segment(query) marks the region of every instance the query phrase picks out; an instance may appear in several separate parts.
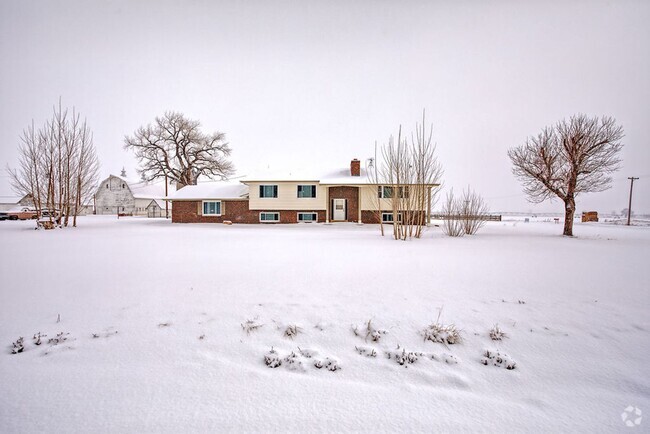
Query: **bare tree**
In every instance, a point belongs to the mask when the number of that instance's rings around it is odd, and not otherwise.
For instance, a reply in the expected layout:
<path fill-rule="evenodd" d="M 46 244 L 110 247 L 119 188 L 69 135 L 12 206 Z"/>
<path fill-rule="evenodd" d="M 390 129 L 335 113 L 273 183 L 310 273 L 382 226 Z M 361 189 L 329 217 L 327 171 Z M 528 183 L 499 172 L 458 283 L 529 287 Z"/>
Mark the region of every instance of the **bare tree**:
<path fill-rule="evenodd" d="M 393 235 L 395 239 L 420 238 L 422 233 L 422 228 L 427 225 L 431 207 L 437 198 L 438 190 L 432 191 L 432 187 L 439 187 L 443 171 L 435 152 L 436 146 L 432 140 L 433 127 L 426 128 L 424 111 L 421 125 L 416 123 L 415 134 L 411 134 L 411 144 L 402 134 L 402 126 L 399 127 L 397 139 L 391 136 L 387 144 L 381 148 L 381 161 L 375 160 L 375 166 L 374 171 L 369 171 L 370 181 L 378 187 L 377 198 L 377 212 L 381 223 L 384 212 L 390 212 L 392 216 Z M 384 235 L 383 225 L 380 229 Z"/>
<path fill-rule="evenodd" d="M 43 210 L 48 210 L 49 222 L 68 227 L 70 215 L 73 217 L 73 226 L 76 226 L 76 218 L 84 201 L 92 195 L 97 179 L 99 165 L 93 142 L 92 134 L 84 119 L 82 123 L 80 116 L 73 107 L 71 114 L 59 101 L 58 107 L 54 107 L 52 118 L 46 121 L 42 128 L 37 130 L 33 123 L 23 131 L 21 138 L 19 165 L 18 169 L 7 168 L 14 191 L 22 195 L 30 194 L 40 216 Z"/>
<path fill-rule="evenodd" d="M 525 192 L 531 202 L 538 203 L 557 197 L 564 201 L 565 209 L 564 235 L 572 237 L 576 195 L 582 193 L 603 191 L 610 188 L 612 179 L 610 174 L 619 169 L 619 153 L 623 146 L 621 141 L 624 136 L 623 128 L 617 125 L 615 119 L 608 117 L 590 117 L 580 114 L 543 129 L 537 136 L 529 138 L 524 145 L 509 149 L 508 155 L 512 162 L 514 175 L 522 182 Z"/>
<path fill-rule="evenodd" d="M 234 173 L 234 165 L 227 159 L 231 152 L 229 145 L 225 140 L 225 134 L 218 132 L 207 134 L 200 131 L 200 121 L 187 119 L 183 114 L 176 112 L 167 112 L 161 117 L 156 117 L 154 123 L 137 129 L 132 136 L 125 136 L 125 149 L 133 150 L 141 165 L 139 172 L 144 179 L 149 181 L 166 177 L 176 182 L 177 189 L 187 185 L 196 185 L 197 178 L 202 175 L 211 178 L 216 177 L 224 179 Z"/>

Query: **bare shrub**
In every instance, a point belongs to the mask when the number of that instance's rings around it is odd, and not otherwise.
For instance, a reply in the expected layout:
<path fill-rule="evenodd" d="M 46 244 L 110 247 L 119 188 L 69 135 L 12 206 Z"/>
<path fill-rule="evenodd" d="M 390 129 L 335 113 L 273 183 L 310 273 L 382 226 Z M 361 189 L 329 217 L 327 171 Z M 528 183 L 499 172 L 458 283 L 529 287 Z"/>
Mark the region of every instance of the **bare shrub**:
<path fill-rule="evenodd" d="M 442 218 L 443 216 L 442 227 L 443 233 L 451 237 L 458 237 L 463 236 L 465 232 L 461 218 L 461 211 L 458 206 L 458 202 L 454 197 L 453 189 L 450 189 L 446 196 L 442 210 Z"/>
<path fill-rule="evenodd" d="M 461 209 L 462 220 L 462 224 L 465 234 L 470 235 L 474 235 L 484 226 L 486 218 L 488 214 L 488 209 L 487 205 L 482 197 L 468 187 L 466 191 L 465 189 L 461 198 L 459 198 L 460 203 L 456 206 Z"/>
<path fill-rule="evenodd" d="M 273 347 L 271 347 L 271 349 L 264 357 L 264 361 L 266 366 L 270 368 L 276 368 L 282 365 L 282 361 L 277 352 L 275 351 Z"/>
<path fill-rule="evenodd" d="M 37 332 L 39 333 L 33 335 L 34 344 L 37 345 L 37 346 L 42 344 L 42 342 L 41 338 L 47 337 L 47 335 L 40 332 Z"/>
<path fill-rule="evenodd" d="M 372 319 L 369 319 L 366 323 L 364 329 L 360 331 L 358 326 L 352 326 L 352 332 L 356 335 L 354 336 L 363 337 L 366 342 L 369 338 L 373 342 L 378 342 L 382 337 L 388 333 L 386 330 L 380 329 L 375 328 L 372 323 Z"/>
<path fill-rule="evenodd" d="M 468 187 L 459 198 L 454 196 L 453 188 L 448 192 L 443 206 L 442 213 L 443 222 L 442 226 L 444 234 L 454 237 L 459 237 L 465 235 L 475 235 L 484 225 L 488 215 L 488 209 L 487 205 L 482 197 Z"/>
<path fill-rule="evenodd" d="M 407 365 L 413 364 L 418 361 L 418 358 L 424 356 L 424 353 L 418 352 L 408 352 L 404 349 L 402 351 L 388 352 L 390 351 L 385 352 L 387 358 L 393 360 L 400 365 L 407 367 Z"/>
<path fill-rule="evenodd" d="M 12 347 L 11 354 L 15 354 L 22 353 L 24 350 L 24 339 L 23 337 L 19 337 L 16 341 L 12 343 Z"/>
<path fill-rule="evenodd" d="M 440 320 L 442 309 L 440 309 L 436 321 L 423 330 L 424 340 L 436 343 L 440 343 L 452 345 L 463 342 L 462 341 L 461 331 L 453 324 L 446 325 L 441 323 Z"/>
<path fill-rule="evenodd" d="M 491 339 L 495 341 L 500 341 L 508 337 L 506 333 L 502 331 L 498 324 L 495 324 L 489 333 Z"/>
<path fill-rule="evenodd" d="M 292 339 L 300 333 L 302 333 L 302 328 L 301 328 L 296 325 L 290 325 L 285 329 L 284 334 L 284 336 L 288 338 Z"/>
<path fill-rule="evenodd" d="M 336 360 L 328 358 L 323 359 L 325 360 L 315 360 L 314 365 L 317 369 L 322 369 L 324 368 L 330 371 L 334 372 L 339 370 L 342 369 L 341 367 Z"/>
<path fill-rule="evenodd" d="M 256 331 L 264 325 L 257 322 L 257 318 L 254 319 L 250 319 L 245 322 L 241 324 L 240 324 L 243 330 L 245 331 L 248 336 L 251 332 Z"/>
<path fill-rule="evenodd" d="M 516 362 L 507 355 L 497 351 L 485 350 L 483 354 L 483 357 L 480 362 L 484 365 L 493 365 L 499 367 L 503 367 L 508 370 L 512 370 L 516 368 Z"/>

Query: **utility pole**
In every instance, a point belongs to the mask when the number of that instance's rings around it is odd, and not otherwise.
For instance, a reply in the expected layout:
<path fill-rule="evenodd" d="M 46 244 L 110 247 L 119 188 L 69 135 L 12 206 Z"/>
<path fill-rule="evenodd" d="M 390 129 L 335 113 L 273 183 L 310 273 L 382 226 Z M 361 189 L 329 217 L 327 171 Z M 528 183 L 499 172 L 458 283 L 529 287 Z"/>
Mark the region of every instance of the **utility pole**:
<path fill-rule="evenodd" d="M 628 214 L 627 225 L 630 226 L 630 221 L 632 210 L 631 208 L 632 198 L 633 185 L 634 181 L 640 179 L 637 177 L 629 177 L 627 178 L 631 180 L 630 190 L 629 201 L 628 210 Z"/>
<path fill-rule="evenodd" d="M 168 178 L 166 173 L 165 175 L 165 198 L 167 198 L 168 194 Z M 169 205 L 168 200 L 165 200 L 165 218 L 167 219 L 169 218 L 169 214 L 168 205 Z"/>

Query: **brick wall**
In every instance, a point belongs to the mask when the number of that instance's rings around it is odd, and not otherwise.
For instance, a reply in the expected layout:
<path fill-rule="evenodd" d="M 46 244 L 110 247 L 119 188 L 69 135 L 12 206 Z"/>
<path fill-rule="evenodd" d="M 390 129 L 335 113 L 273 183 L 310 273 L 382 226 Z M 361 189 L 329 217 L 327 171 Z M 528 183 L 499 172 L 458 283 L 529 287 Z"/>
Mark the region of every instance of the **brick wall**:
<path fill-rule="evenodd" d="M 358 222 L 359 200 L 359 187 L 330 187 L 329 192 L 330 204 L 329 206 L 331 214 L 331 199 L 347 199 L 347 221 L 354 222 Z"/>
<path fill-rule="evenodd" d="M 172 222 L 177 223 L 221 223 L 226 220 L 234 223 L 253 224 L 260 224 L 259 217 L 261 211 L 257 210 L 249 210 L 249 202 L 246 200 L 233 200 L 231 201 L 222 201 L 224 214 L 221 216 L 205 216 L 199 215 L 200 208 L 202 203 L 201 201 L 174 201 L 172 209 Z M 264 212 L 280 212 L 280 223 L 298 223 L 297 216 L 298 212 L 316 212 L 318 215 L 318 222 L 325 222 L 325 211 L 318 211 L 306 210 L 302 211 L 292 210 L 289 211 L 285 210 L 280 211 L 269 209 Z"/>
<path fill-rule="evenodd" d="M 363 223 L 374 224 L 379 224 L 380 222 L 380 215 L 373 211 L 362 211 L 362 221 Z M 426 212 L 424 211 L 415 211 L 414 214 L 422 214 L 422 218 L 425 222 L 426 224 Z M 384 211 L 387 212 L 391 212 L 389 211 Z"/>

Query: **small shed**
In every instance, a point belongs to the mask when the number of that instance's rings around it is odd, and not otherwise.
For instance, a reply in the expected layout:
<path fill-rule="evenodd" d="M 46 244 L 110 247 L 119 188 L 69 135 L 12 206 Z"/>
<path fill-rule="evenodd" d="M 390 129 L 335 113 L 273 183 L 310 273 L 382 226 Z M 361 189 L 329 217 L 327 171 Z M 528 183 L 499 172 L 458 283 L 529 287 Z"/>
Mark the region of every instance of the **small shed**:
<path fill-rule="evenodd" d="M 583 212 L 581 221 L 584 222 L 598 222 L 598 213 L 595 211 L 590 211 L 588 212 Z"/>

